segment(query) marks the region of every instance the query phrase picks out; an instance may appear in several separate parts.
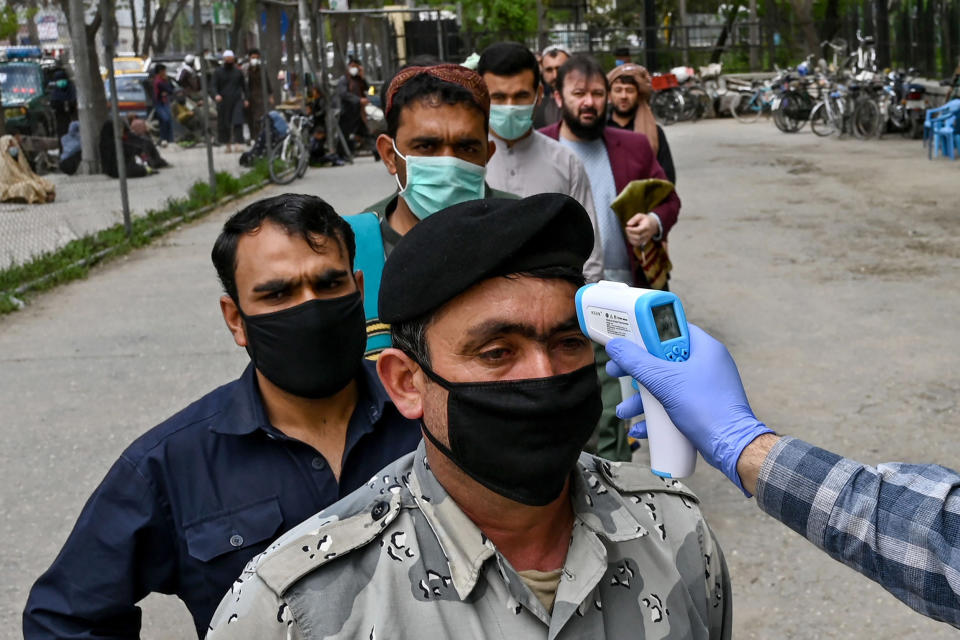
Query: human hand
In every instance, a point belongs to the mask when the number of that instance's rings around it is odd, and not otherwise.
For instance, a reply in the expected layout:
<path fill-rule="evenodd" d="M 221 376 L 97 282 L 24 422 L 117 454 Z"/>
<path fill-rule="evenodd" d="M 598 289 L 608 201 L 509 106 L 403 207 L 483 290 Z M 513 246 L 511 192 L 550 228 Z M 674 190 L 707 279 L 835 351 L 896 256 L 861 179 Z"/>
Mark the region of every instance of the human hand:
<path fill-rule="evenodd" d="M 219 103 L 220 102 L 222 101 L 222 96 L 218 94 L 214 97 L 215 102 Z"/>
<path fill-rule="evenodd" d="M 243 103 L 244 108 L 249 108 L 249 102 L 248 100 L 244 100 Z"/>
<path fill-rule="evenodd" d="M 759 436 L 773 431 L 756 418 L 748 403 L 736 365 L 725 346 L 694 325 L 690 325 L 690 357 L 686 362 L 676 363 L 654 357 L 641 347 L 621 338 L 610 341 L 606 348 L 612 360 L 607 366 L 607 372 L 614 377 L 631 376 L 661 402 L 676 427 L 687 437 L 708 463 L 719 469 L 739 488 L 747 493 L 737 472 L 737 462 L 744 449 Z M 640 414 L 642 408 L 638 394 L 617 406 L 617 416 L 624 419 Z M 638 438 L 645 430 L 635 429 L 631 434 Z"/>
<path fill-rule="evenodd" d="M 361 106 L 366 106 L 369 104 L 369 100 L 366 98 L 361 98 L 360 101 Z"/>
<path fill-rule="evenodd" d="M 659 233 L 659 226 L 655 218 L 645 213 L 637 213 L 628 221 L 625 230 L 628 241 L 634 247 L 639 248 L 645 246 L 653 237 Z"/>

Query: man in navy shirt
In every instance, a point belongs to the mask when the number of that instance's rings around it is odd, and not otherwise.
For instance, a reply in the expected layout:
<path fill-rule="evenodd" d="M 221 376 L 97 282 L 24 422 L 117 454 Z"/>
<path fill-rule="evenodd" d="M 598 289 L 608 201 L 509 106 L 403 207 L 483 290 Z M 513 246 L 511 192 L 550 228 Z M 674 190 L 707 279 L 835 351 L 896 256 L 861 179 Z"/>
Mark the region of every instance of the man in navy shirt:
<path fill-rule="evenodd" d="M 362 301 L 363 273 L 353 271 L 355 244 L 351 227 L 318 197 L 287 194 L 256 202 L 228 219 L 211 255 L 226 293 L 220 300 L 223 317 L 238 346 L 246 347 L 252 361 L 239 379 L 218 388 L 139 438 L 121 455 L 87 503 L 58 557 L 32 588 L 24 614 L 25 638 L 138 638 L 142 611 L 135 604 L 151 592 L 177 594 L 190 610 L 199 636 L 204 635 L 217 604 L 248 561 L 280 534 L 364 484 L 382 467 L 416 448 L 420 438 L 419 425 L 402 417 L 379 383 L 373 364 L 363 359 L 366 335 Z"/>

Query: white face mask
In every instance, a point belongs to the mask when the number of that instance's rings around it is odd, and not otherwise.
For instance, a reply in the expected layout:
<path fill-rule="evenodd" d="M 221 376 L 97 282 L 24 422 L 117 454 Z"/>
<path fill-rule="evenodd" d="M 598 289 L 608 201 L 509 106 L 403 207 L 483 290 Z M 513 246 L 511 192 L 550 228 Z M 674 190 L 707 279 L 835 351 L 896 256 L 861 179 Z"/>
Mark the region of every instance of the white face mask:
<path fill-rule="evenodd" d="M 359 68 L 355 67 L 356 66 L 353 66 L 349 67 L 348 72 L 350 76 L 355 77 L 359 74 Z"/>
<path fill-rule="evenodd" d="M 260 58 L 251 58 L 249 62 L 251 66 L 259 66 L 260 62 Z"/>

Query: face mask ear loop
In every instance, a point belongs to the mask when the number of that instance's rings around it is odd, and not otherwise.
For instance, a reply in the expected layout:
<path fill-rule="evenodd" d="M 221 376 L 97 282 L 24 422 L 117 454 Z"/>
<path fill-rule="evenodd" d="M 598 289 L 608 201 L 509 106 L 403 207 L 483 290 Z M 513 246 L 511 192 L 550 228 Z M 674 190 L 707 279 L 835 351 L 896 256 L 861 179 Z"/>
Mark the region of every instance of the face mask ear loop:
<path fill-rule="evenodd" d="M 406 191 L 406 187 L 402 185 L 399 180 L 399 171 L 393 175 L 394 177 L 401 195 Z M 392 139 L 392 145 L 396 155 L 400 158 L 406 163 L 407 158 L 402 154 L 398 150 L 395 139 Z M 409 173 L 407 176 L 407 181 L 409 184 Z"/>

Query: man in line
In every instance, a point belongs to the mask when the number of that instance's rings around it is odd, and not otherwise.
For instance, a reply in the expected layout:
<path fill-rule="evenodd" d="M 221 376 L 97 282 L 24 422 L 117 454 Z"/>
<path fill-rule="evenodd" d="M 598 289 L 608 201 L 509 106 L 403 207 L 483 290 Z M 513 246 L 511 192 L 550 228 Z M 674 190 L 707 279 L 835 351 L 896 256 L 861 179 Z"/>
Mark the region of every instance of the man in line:
<path fill-rule="evenodd" d="M 57 559 L 33 587 L 24 613 L 24 638 L 139 637 L 141 612 L 136 604 L 151 592 L 175 594 L 187 605 L 201 638 L 220 599 L 244 565 L 281 533 L 361 486 L 382 466 L 415 448 L 420 438 L 418 424 L 402 417 L 379 383 L 373 365 L 362 360 L 365 338 L 361 297 L 363 275 L 353 269 L 354 241 L 350 227 L 322 199 L 288 194 L 253 203 L 227 221 L 211 255 L 226 294 L 219 299 L 223 317 L 237 345 L 246 349 L 252 361 L 239 379 L 217 389 L 139 438 L 122 454 L 87 503 Z"/>
<path fill-rule="evenodd" d="M 341 103 L 339 126 L 350 147 L 351 152 L 355 150 L 357 144 L 364 144 L 368 137 L 365 108 L 369 104 L 368 91 L 370 86 L 364 76 L 364 69 L 359 60 L 351 56 L 348 63 L 346 73 L 337 83 L 336 91 Z"/>
<path fill-rule="evenodd" d="M 218 139 L 221 144 L 226 144 L 226 153 L 231 153 L 233 143 L 243 143 L 244 109 L 249 108 L 248 94 L 243 72 L 236 67 L 234 54 L 232 50 L 226 50 L 223 54 L 223 64 L 214 71 L 212 89 L 218 112 L 217 117 Z"/>
<path fill-rule="evenodd" d="M 630 375 L 646 387 L 663 405 L 675 425 L 686 435 L 708 463 L 721 470 L 747 497 L 755 493 L 759 507 L 803 536 L 837 560 L 874 580 L 910 607 L 924 615 L 960 628 L 960 491 L 960 473 L 940 466 L 891 463 L 870 467 L 790 437 L 780 437 L 753 415 L 736 366 L 726 347 L 695 326 L 690 325 L 691 357 L 681 365 L 661 360 L 623 339 L 613 340 L 606 347 L 613 361 L 607 365 L 612 376 Z M 627 419 L 642 412 L 639 395 L 618 407 L 618 414 Z M 645 425 L 634 435 L 645 438 Z"/>
<path fill-rule="evenodd" d="M 593 223 L 595 239 L 594 249 L 584 266 L 584 276 L 590 283 L 603 279 L 594 205 L 588 177 L 576 153 L 533 129 L 533 111 L 542 99 L 543 89 L 539 81 L 538 67 L 534 54 L 521 44 L 505 42 L 492 45 L 483 51 L 478 62 L 477 72 L 482 76 L 490 94 L 490 134 L 497 140 L 498 152 L 487 163 L 487 181 L 494 187 L 523 197 L 541 193 L 563 193 L 574 198 L 585 208 Z"/>
<path fill-rule="evenodd" d="M 360 255 L 375 257 L 378 261 L 359 265 L 370 277 L 367 283 L 378 282 L 383 262 L 404 235 L 417 224 L 440 209 L 465 201 L 489 197 L 508 198 L 516 196 L 490 188 L 485 182 L 486 166 L 497 147 L 489 138 L 488 124 L 490 97 L 482 78 L 476 73 L 459 65 L 444 64 L 424 67 L 409 67 L 401 70 L 391 82 L 385 96 L 387 132 L 377 138 L 377 148 L 382 161 L 397 183 L 398 190 L 386 198 L 367 207 L 364 211 L 375 214 L 380 222 L 372 234 L 360 234 L 357 239 Z M 389 337 L 388 327 L 379 321 L 375 307 L 378 291 L 374 284 L 367 284 L 367 318 L 370 339 L 367 354 L 372 357 L 385 346 L 382 341 Z"/>
<path fill-rule="evenodd" d="M 608 97 L 607 78 L 601 66 L 590 56 L 578 54 L 571 57 L 558 71 L 555 99 L 562 112 L 562 121 L 541 131 L 573 150 L 581 160 L 590 180 L 599 230 L 604 279 L 644 287 L 650 286 L 635 248 L 642 248 L 652 240 L 665 241 L 679 214 L 680 201 L 675 192 L 651 211 L 638 211 L 622 226 L 610 205 L 631 181 L 651 178 L 666 179 L 665 174 L 655 158 L 646 135 L 606 126 L 606 109 Z M 604 413 L 598 426 L 598 455 L 613 460 L 631 460 L 631 454 L 624 425 L 615 415 L 615 406 L 621 397 L 620 385 L 617 380 L 607 376 L 603 367 L 608 358 L 603 350 L 597 347 L 597 362 L 604 393 Z"/>
<path fill-rule="evenodd" d="M 534 118 L 534 127 L 538 129 L 554 124 L 561 118 L 561 112 L 553 96 L 556 90 L 556 80 L 559 68 L 569 59 L 569 53 L 560 46 L 553 45 L 546 48 L 541 54 L 540 69 L 544 90 L 543 99 L 535 111 Z"/>
<path fill-rule="evenodd" d="M 171 110 L 171 100 L 174 90 L 168 79 L 167 67 L 163 64 L 157 64 L 153 84 L 153 95 L 154 109 L 159 122 L 159 135 L 163 145 L 173 141 L 173 122 Z"/>
<path fill-rule="evenodd" d="M 638 465 L 613 463 L 580 453 L 601 410 L 593 352 L 577 323 L 573 296 L 583 282 L 582 267 L 593 246 L 591 222 L 580 204 L 562 194 L 541 194 L 522 200 L 471 201 L 445 210 L 418 224 L 393 251 L 385 269 L 380 305 L 384 318 L 392 323 L 395 346 L 381 354 L 377 369 L 390 395 L 408 418 L 422 419 L 424 440 L 417 451 L 381 471 L 366 487 L 288 534 L 251 563 L 217 610 L 210 638 L 490 638 L 730 638 L 730 588 L 722 553 L 701 515 L 694 495 L 678 482 L 660 479 Z"/>
<path fill-rule="evenodd" d="M 264 119 L 268 110 L 274 104 L 273 89 L 268 73 L 264 73 L 261 67 L 262 62 L 260 50 L 255 48 L 249 51 L 249 57 L 245 72 L 248 101 L 249 106 L 246 112 L 247 118 L 247 123 L 250 133 L 251 142 L 257 140 L 263 125 Z M 264 82 L 267 86 L 264 93 Z M 264 98 L 266 92 L 266 103 Z"/>
<path fill-rule="evenodd" d="M 644 134 L 652 147 L 658 163 L 663 169 L 669 181 L 676 184 L 676 173 L 670 149 L 663 129 L 657 124 L 650 105 L 653 89 L 650 75 L 646 67 L 628 62 L 616 67 L 606 75 L 610 86 L 610 111 L 607 125 Z"/>

